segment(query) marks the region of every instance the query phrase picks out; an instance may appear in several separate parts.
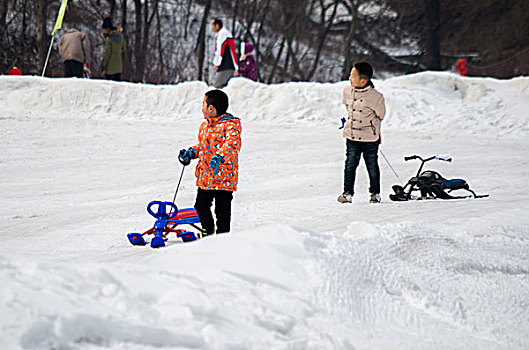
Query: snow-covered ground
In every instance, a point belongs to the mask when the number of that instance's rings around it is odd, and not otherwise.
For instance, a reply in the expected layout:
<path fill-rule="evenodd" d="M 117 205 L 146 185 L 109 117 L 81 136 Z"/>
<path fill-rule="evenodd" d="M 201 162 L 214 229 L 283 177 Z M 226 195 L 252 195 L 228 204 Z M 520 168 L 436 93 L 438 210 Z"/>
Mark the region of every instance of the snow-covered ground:
<path fill-rule="evenodd" d="M 337 127 L 345 113 L 340 94 L 347 82 L 333 84 L 293 83 L 267 86 L 236 78 L 225 90 L 231 98 L 230 111 L 242 119 L 243 127 L 239 190 L 234 196 L 231 234 L 184 244 L 172 238 L 166 248 L 134 247 L 126 239 L 127 232 L 143 232 L 155 222 L 144 209 L 151 200 L 171 200 L 182 168 L 176 159 L 179 149 L 194 144 L 201 119 L 200 107 L 207 85 L 193 81 L 172 86 L 152 86 L 91 80 L 0 77 L 0 218 L 0 349 L 191 349 L 529 349 L 529 140 L 529 77 L 504 81 L 460 77 L 446 73 L 424 73 L 374 82 L 387 99 L 388 115 L 383 124 L 383 151 L 399 175 L 398 179 L 380 156 L 383 203 L 368 205 L 367 174 L 363 164 L 358 171 L 354 203 L 344 206 L 335 201 L 342 188 L 344 141 Z M 448 178 L 464 177 L 476 192 L 490 194 L 489 199 L 395 203 L 388 200 L 392 184 L 403 183 L 416 171 L 417 162 L 403 162 L 404 155 L 424 155 L 452 154 L 453 163 L 437 161 L 429 164 Z M 187 168 L 176 200 L 179 207 L 192 207 L 196 191 L 193 168 Z"/>

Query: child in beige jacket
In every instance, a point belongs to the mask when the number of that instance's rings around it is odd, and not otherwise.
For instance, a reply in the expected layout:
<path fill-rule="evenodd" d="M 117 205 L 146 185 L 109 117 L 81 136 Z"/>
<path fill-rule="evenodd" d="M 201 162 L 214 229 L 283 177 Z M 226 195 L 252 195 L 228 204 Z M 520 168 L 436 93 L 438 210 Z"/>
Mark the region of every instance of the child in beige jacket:
<path fill-rule="evenodd" d="M 362 155 L 368 171 L 370 185 L 369 189 L 370 195 L 370 203 L 380 203 L 380 172 L 378 164 L 378 148 L 381 141 L 380 132 L 381 123 L 385 115 L 385 101 L 383 95 L 375 89 L 371 80 L 373 73 L 373 69 L 369 63 L 361 62 L 354 65 L 349 78 L 351 85 L 344 89 L 342 101 L 345 105 L 349 116 L 343 127 L 343 135 L 346 139 L 346 157 L 344 175 L 344 191 L 338 198 L 339 203 L 351 203 L 354 192 L 355 174 Z"/>

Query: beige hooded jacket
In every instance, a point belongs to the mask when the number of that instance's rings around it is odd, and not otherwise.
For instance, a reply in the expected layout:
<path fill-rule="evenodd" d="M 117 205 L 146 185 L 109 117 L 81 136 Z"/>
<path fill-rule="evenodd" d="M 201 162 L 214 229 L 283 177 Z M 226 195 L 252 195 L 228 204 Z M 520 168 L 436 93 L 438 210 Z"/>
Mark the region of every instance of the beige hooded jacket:
<path fill-rule="evenodd" d="M 71 28 L 60 38 L 59 43 L 59 53 L 63 62 L 70 60 L 74 60 L 78 62 L 83 63 L 89 64 L 90 50 L 90 42 L 88 36 L 74 28 Z"/>
<path fill-rule="evenodd" d="M 369 83 L 365 88 L 354 88 L 350 85 L 344 89 L 342 103 L 345 104 L 348 114 L 348 118 L 344 125 L 343 136 L 353 141 L 366 142 L 372 142 L 380 140 L 381 131 L 380 130 L 381 122 L 385 115 L 385 101 L 383 95 L 379 92 Z"/>

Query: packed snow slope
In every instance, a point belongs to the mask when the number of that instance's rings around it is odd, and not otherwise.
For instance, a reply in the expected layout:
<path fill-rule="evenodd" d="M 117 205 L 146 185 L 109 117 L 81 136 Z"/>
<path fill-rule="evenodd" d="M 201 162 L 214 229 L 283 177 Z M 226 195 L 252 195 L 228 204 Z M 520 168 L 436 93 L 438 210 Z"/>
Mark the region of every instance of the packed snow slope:
<path fill-rule="evenodd" d="M 340 95 L 347 82 L 333 84 L 303 83 L 263 85 L 236 77 L 225 90 L 231 103 L 229 111 L 242 119 L 243 131 L 239 188 L 233 199 L 232 233 L 185 244 L 172 237 L 164 248 L 132 247 L 126 239 L 127 232 L 143 232 L 155 223 L 144 209 L 151 200 L 171 201 L 182 169 L 176 158 L 179 149 L 193 145 L 202 119 L 201 104 L 207 85 L 197 82 L 158 86 L 92 80 L 0 77 L 0 199 L 0 349 L 469 349 L 529 349 L 529 146 L 528 136 L 529 77 L 502 81 L 428 72 L 374 82 L 386 98 L 388 113 L 383 123 L 382 150 L 400 177 L 396 177 L 381 156 L 382 204 L 368 205 L 367 176 L 363 163 L 358 170 L 355 196 L 350 206 L 335 202 L 342 189 L 344 142 L 338 125 L 345 112 Z M 476 192 L 491 194 L 485 199 L 396 203 L 388 200 L 392 185 L 405 183 L 416 172 L 417 162 L 404 162 L 403 157 L 414 154 L 425 156 L 450 153 L 453 163 L 434 161 L 427 166 L 450 178 L 464 177 Z M 196 193 L 193 165 L 185 169 L 176 202 L 179 207 L 192 207 Z"/>

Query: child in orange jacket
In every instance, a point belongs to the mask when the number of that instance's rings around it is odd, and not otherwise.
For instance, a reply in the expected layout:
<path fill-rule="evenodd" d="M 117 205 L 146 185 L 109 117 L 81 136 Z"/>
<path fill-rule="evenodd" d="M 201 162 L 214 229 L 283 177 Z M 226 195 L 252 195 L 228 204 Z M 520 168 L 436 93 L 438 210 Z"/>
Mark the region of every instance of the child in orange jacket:
<path fill-rule="evenodd" d="M 179 161 L 185 166 L 189 164 L 192 159 L 199 158 L 195 173 L 198 188 L 195 206 L 205 234 L 214 234 L 215 223 L 212 216 L 211 207 L 215 200 L 215 209 L 217 233 L 226 233 L 230 231 L 231 213 L 231 202 L 233 198 L 233 192 L 237 191 L 238 177 L 238 154 L 241 148 L 241 124 L 239 119 L 226 112 L 229 104 L 227 95 L 220 90 L 211 90 L 206 93 L 203 101 L 202 112 L 206 120 L 200 126 L 198 137 L 198 144 L 187 149 L 180 150 Z"/>

